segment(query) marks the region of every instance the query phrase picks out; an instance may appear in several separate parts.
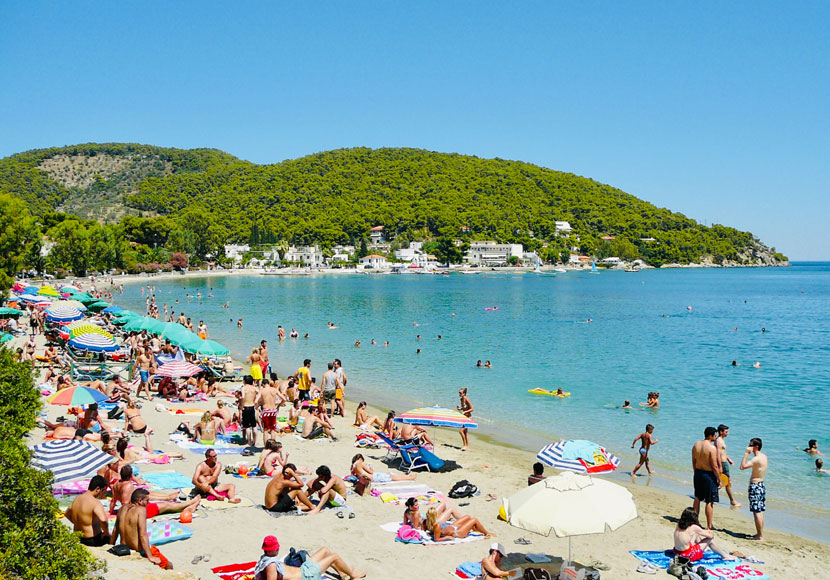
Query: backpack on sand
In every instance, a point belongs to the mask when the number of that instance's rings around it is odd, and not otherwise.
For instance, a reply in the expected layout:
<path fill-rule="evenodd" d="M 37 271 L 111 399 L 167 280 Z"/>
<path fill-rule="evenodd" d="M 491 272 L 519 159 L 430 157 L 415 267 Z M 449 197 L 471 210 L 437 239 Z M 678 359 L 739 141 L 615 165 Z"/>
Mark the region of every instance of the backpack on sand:
<path fill-rule="evenodd" d="M 462 480 L 453 485 L 447 496 L 453 499 L 469 498 L 473 496 L 477 493 L 478 489 L 477 487 L 466 480 Z"/>

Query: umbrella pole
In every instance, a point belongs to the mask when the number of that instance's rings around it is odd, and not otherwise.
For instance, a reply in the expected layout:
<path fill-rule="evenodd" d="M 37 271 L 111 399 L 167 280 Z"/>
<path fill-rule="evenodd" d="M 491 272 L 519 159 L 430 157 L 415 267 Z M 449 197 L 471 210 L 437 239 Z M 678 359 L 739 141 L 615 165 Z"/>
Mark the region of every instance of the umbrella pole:
<path fill-rule="evenodd" d="M 569 536 L 569 544 L 568 561 L 569 565 L 572 561 L 572 549 L 571 551 L 572 545 L 572 538 L 573 537 Z"/>

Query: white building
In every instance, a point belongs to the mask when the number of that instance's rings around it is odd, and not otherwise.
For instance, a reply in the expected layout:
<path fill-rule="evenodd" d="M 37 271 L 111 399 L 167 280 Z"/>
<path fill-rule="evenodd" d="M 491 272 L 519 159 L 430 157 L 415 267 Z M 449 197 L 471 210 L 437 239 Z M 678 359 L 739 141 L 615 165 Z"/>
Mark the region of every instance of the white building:
<path fill-rule="evenodd" d="M 355 247 L 350 245 L 336 245 L 331 248 L 332 255 L 329 261 L 332 262 L 338 262 L 340 261 L 347 262 L 351 261 L 352 257 L 355 253 Z"/>
<path fill-rule="evenodd" d="M 535 252 L 524 252 L 522 256 L 522 261 L 525 266 L 537 267 L 537 265 L 541 266 L 542 261 L 539 255 Z"/>
<path fill-rule="evenodd" d="M 558 236 L 564 236 L 566 237 L 570 235 L 572 231 L 572 228 L 568 221 L 555 221 L 555 234 Z"/>
<path fill-rule="evenodd" d="M 376 254 L 370 254 L 359 259 L 359 264 L 364 267 L 368 268 L 377 269 L 385 269 L 389 266 L 387 260 L 384 256 Z"/>
<path fill-rule="evenodd" d="M 322 267 L 324 264 L 324 257 L 318 246 L 303 246 L 296 248 L 291 246 L 284 256 L 283 261 L 299 263 L 307 267 Z"/>
<path fill-rule="evenodd" d="M 427 266 L 429 261 L 429 256 L 422 251 L 423 246 L 422 242 L 411 242 L 408 248 L 403 248 L 396 250 L 394 254 L 396 259 L 400 261 L 409 263 L 422 268 Z"/>
<path fill-rule="evenodd" d="M 246 244 L 225 244 L 224 247 L 225 256 L 229 259 L 237 263 L 241 263 L 244 254 L 250 251 L 250 245 Z"/>
<path fill-rule="evenodd" d="M 522 259 L 524 251 L 522 244 L 501 244 L 494 241 L 473 241 L 463 260 L 472 265 L 503 266 L 508 264 L 510 257 L 515 256 Z"/>
<path fill-rule="evenodd" d="M 385 242 L 384 227 L 382 226 L 376 226 L 371 228 L 370 232 L 371 244 L 379 244 Z"/>

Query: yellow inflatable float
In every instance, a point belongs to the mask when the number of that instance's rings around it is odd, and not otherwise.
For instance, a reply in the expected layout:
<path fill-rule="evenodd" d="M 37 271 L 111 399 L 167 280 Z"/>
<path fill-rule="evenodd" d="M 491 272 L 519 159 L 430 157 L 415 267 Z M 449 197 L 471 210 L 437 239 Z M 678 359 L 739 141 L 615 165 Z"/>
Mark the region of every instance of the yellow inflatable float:
<path fill-rule="evenodd" d="M 528 390 L 528 393 L 536 395 L 549 396 L 558 397 L 562 398 L 569 397 L 571 393 L 569 392 L 550 391 L 539 388 Z"/>

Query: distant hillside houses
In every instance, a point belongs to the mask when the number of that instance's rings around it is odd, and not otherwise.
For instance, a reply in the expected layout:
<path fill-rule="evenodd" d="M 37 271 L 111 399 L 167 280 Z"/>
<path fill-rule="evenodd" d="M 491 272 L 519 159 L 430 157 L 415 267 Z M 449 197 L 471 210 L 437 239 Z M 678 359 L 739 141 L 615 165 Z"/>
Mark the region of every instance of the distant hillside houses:
<path fill-rule="evenodd" d="M 522 244 L 504 244 L 493 241 L 472 241 L 469 248 L 464 257 L 464 261 L 470 265 L 481 266 L 503 266 L 508 265 L 512 256 L 522 259 L 524 252 L 524 248 Z"/>

